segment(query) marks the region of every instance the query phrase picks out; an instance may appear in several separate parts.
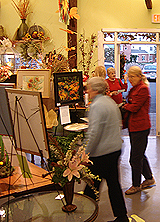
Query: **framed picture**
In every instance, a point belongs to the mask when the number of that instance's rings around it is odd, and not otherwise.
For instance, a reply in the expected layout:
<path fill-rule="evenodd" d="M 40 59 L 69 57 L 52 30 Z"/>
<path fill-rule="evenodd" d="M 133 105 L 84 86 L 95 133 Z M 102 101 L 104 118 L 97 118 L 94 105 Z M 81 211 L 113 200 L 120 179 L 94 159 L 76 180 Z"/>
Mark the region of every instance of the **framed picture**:
<path fill-rule="evenodd" d="M 55 106 L 59 106 L 63 105 L 72 104 L 78 103 L 83 101 L 83 85 L 82 72 L 64 72 L 60 73 L 54 73 L 54 81 L 55 99 Z"/>
<path fill-rule="evenodd" d="M 31 91 L 35 91 L 40 92 L 42 93 L 42 97 L 45 98 L 49 98 L 50 94 L 50 84 L 51 70 L 49 69 L 18 69 L 17 72 L 17 88 L 20 89 Z"/>
<path fill-rule="evenodd" d="M 22 150 L 23 152 L 41 156 L 41 152 L 45 158 L 49 158 L 49 149 L 48 140 L 45 122 L 44 115 L 42 99 L 41 94 L 40 92 L 36 92 L 28 91 L 17 89 L 13 89 L 5 88 L 6 91 L 9 107 L 10 112 L 14 130 L 14 134 L 16 143 L 16 149 L 21 151 Z"/>
<path fill-rule="evenodd" d="M 11 71 L 14 71 L 15 67 L 15 55 L 14 54 L 10 54 L 6 53 L 8 54 L 1 54 L 2 65 L 5 66 L 9 66 Z"/>

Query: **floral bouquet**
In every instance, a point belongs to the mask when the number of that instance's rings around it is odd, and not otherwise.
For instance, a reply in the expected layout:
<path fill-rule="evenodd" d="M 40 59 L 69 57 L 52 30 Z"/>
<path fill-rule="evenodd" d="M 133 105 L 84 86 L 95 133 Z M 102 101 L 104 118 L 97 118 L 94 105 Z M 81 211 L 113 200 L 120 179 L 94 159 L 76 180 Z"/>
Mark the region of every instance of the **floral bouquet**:
<path fill-rule="evenodd" d="M 2 136 L 0 136 L 0 178 L 8 177 L 8 176 L 12 175 L 12 174 L 14 170 L 14 169 L 11 165 L 11 163 L 8 156 L 7 152 L 5 152 L 4 145 L 2 140 Z"/>
<path fill-rule="evenodd" d="M 85 153 L 85 147 L 83 146 L 79 146 L 78 147 L 77 142 L 81 140 L 83 136 L 82 134 L 78 134 L 70 143 L 66 136 L 66 140 L 65 137 L 58 138 L 54 137 L 50 137 L 50 144 L 51 158 L 49 161 L 50 167 L 52 167 L 52 180 L 55 184 L 59 184 L 62 188 L 67 182 L 69 182 L 72 180 L 79 182 L 82 180 L 86 182 L 93 190 L 98 200 L 98 195 L 99 193 L 94 186 L 94 184 L 93 180 L 98 179 L 96 180 L 100 180 L 98 176 L 93 175 L 87 165 L 89 164 L 93 164 L 89 159 L 89 155 Z"/>
<path fill-rule="evenodd" d="M 63 48 L 61 49 L 59 50 L 61 51 L 56 52 L 56 50 L 53 50 L 53 52 L 50 51 L 49 53 L 45 55 L 45 57 L 43 61 L 43 64 L 44 68 L 45 68 L 51 69 L 52 76 L 54 76 L 53 72 L 54 73 L 59 72 L 68 72 L 70 71 L 69 66 L 69 61 L 62 53 Z"/>
<path fill-rule="evenodd" d="M 10 70 L 10 67 L 8 66 L 1 66 L 0 69 L 0 82 L 4 82 L 7 78 L 11 78 L 9 77 L 13 74 Z"/>

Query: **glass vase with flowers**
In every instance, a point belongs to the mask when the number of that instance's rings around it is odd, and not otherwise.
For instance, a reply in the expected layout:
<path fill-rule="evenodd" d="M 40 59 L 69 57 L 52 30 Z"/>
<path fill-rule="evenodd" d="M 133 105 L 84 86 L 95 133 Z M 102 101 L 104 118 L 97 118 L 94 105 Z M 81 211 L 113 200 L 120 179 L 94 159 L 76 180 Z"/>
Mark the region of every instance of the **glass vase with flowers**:
<path fill-rule="evenodd" d="M 88 169 L 88 164 L 93 164 L 89 159 L 89 154 L 85 154 L 85 146 L 83 145 L 77 145 L 77 142 L 81 140 L 83 136 L 82 134 L 78 134 L 71 142 L 69 142 L 68 138 L 62 137 L 50 137 L 50 145 L 51 157 L 49 160 L 49 164 L 52 169 L 51 172 L 52 176 L 52 180 L 55 184 L 59 184 L 62 187 L 66 202 L 66 204 L 62 208 L 63 211 L 69 212 L 74 211 L 77 207 L 73 204 L 72 203 L 74 192 L 74 183 L 76 180 L 79 184 L 81 180 L 82 180 L 86 182 L 94 191 L 98 199 L 99 192 L 98 192 L 94 186 L 94 184 L 93 180 L 100 180 L 98 174 L 97 176 L 93 175 L 89 168 Z M 69 197 L 69 200 L 66 198 Z"/>

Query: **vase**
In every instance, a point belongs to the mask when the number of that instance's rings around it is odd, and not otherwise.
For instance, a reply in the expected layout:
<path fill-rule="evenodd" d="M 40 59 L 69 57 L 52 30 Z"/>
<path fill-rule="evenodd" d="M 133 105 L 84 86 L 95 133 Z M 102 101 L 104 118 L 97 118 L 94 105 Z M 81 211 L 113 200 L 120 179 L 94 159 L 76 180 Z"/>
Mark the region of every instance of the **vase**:
<path fill-rule="evenodd" d="M 72 212 L 76 210 L 77 208 L 77 206 L 73 204 L 72 204 L 74 192 L 74 180 L 70 180 L 72 181 L 66 183 L 63 188 L 64 197 L 66 202 L 66 206 L 65 204 L 62 208 L 63 211 L 68 212 Z"/>
<path fill-rule="evenodd" d="M 20 40 L 27 34 L 28 28 L 28 27 L 25 21 L 27 20 L 25 19 L 21 19 L 22 22 L 18 29 L 17 33 L 17 37 L 19 41 Z"/>

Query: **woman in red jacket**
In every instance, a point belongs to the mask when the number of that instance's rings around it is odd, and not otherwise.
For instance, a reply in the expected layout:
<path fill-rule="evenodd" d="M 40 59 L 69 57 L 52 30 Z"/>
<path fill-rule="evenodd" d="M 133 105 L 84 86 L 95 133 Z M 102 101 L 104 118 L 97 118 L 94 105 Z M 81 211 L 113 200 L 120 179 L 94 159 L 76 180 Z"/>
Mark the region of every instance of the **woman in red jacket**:
<path fill-rule="evenodd" d="M 116 78 L 116 73 L 115 68 L 111 67 L 107 69 L 107 74 L 109 78 L 107 79 L 106 80 L 109 86 L 109 92 L 110 90 L 109 97 L 110 95 L 112 99 L 118 104 L 122 103 L 123 98 L 122 97 L 122 93 L 118 90 L 122 90 L 127 91 L 127 75 L 124 75 L 124 83 L 122 83 L 121 79 Z"/>
<path fill-rule="evenodd" d="M 146 147 L 147 149 L 148 137 L 151 125 L 149 116 L 150 100 L 150 93 L 148 85 L 148 81 L 142 73 L 141 68 L 137 66 L 132 66 L 128 71 L 128 76 L 129 80 L 133 87 L 130 90 L 128 97 L 128 103 L 124 105 L 124 108 L 130 113 L 128 121 L 128 128 L 130 139 L 131 146 L 130 159 L 130 163 L 132 170 L 132 186 L 124 194 L 133 194 L 140 191 L 148 186 L 155 184 L 155 181 L 152 175 L 152 172 L 147 159 L 145 155 Z M 141 173 L 145 179 L 141 185 Z"/>

